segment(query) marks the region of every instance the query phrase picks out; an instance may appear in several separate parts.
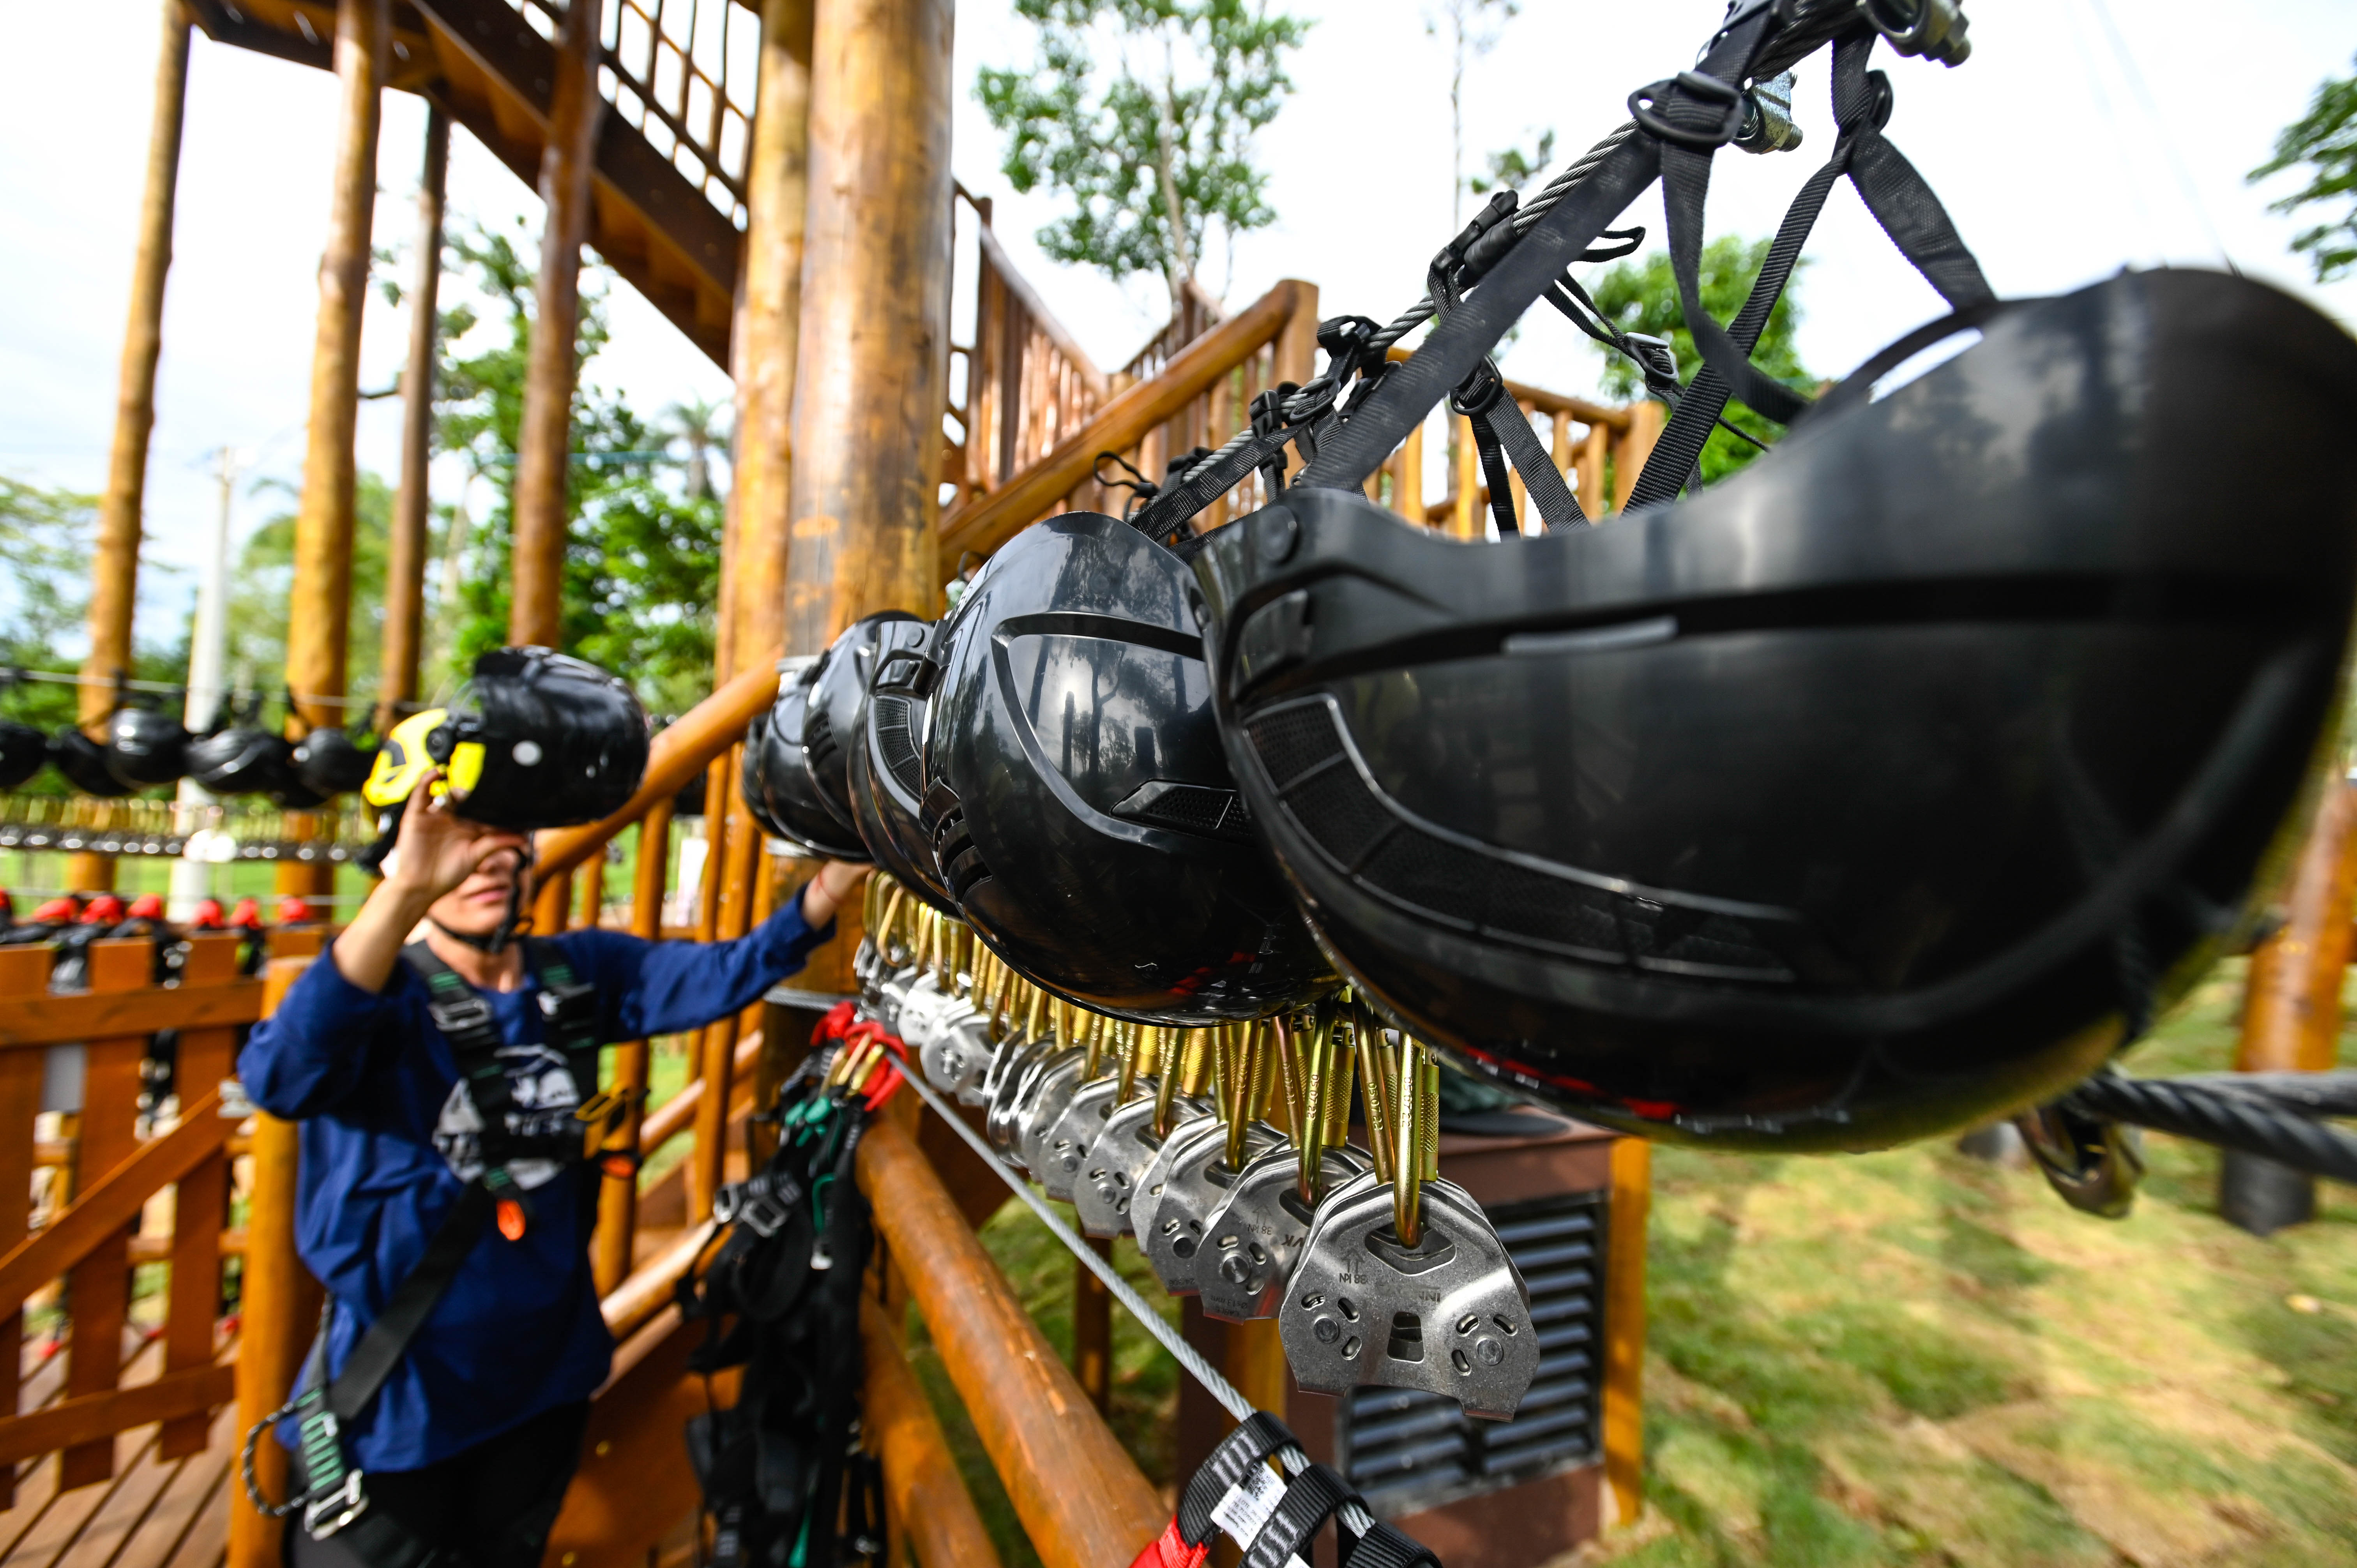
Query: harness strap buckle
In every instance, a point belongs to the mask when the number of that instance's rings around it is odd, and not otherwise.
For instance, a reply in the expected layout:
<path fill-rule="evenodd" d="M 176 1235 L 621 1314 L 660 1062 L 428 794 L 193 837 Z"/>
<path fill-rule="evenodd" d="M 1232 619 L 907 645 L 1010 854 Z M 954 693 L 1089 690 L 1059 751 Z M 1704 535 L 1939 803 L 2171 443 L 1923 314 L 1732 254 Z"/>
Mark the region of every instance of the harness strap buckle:
<path fill-rule="evenodd" d="M 486 1030 L 493 1031 L 496 1040 L 496 1025 L 488 1004 L 471 991 L 439 1000 L 428 1000 L 428 1015 L 437 1029 L 456 1042 L 464 1042 L 466 1036 Z"/>
<path fill-rule="evenodd" d="M 363 1488 L 363 1471 L 353 1469 L 346 1473 L 342 1484 L 328 1494 L 309 1499 L 305 1507 L 303 1523 L 306 1531 L 314 1541 L 325 1540 L 334 1535 L 366 1510 L 368 1503 Z"/>
<path fill-rule="evenodd" d="M 1630 113 L 1642 129 L 1658 139 L 1706 153 L 1731 143 L 1741 134 L 1746 115 L 1746 97 L 1737 87 L 1706 74 L 1690 70 L 1635 90 L 1628 99 Z M 1720 124 L 1709 128 L 1681 125 L 1665 117 L 1662 111 L 1682 102 L 1717 110 Z M 1674 96 L 1682 90 L 1684 98 Z"/>

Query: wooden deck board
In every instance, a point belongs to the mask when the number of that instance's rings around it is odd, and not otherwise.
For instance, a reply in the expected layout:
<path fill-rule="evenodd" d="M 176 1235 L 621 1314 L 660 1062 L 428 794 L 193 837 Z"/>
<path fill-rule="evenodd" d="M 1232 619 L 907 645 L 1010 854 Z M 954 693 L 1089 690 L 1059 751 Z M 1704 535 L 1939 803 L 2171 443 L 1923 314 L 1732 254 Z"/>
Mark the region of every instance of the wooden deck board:
<path fill-rule="evenodd" d="M 17 1507 L 0 1513 L 0 1568 L 219 1568 L 225 1560 L 228 1505 L 240 1437 L 233 1405 L 215 1412 L 206 1450 L 183 1459 L 160 1458 L 157 1426 L 153 1423 L 116 1435 L 114 1478 L 63 1493 L 56 1490 L 60 1467 L 54 1453 L 19 1467 Z M 65 1364 L 62 1357 L 31 1368 L 25 1380 L 23 1409 L 38 1409 L 62 1395 Z M 142 1344 L 127 1331 L 124 1381 L 134 1384 L 156 1375 L 162 1358 L 161 1340 Z"/>

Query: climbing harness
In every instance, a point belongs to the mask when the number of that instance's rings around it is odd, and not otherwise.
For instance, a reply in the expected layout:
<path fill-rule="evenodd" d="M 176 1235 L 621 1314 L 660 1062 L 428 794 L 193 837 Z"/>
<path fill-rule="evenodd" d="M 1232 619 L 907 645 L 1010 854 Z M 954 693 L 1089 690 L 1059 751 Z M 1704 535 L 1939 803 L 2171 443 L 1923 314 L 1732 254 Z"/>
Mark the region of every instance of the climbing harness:
<path fill-rule="evenodd" d="M 543 1109 L 520 1105 L 503 1058 L 511 1050 L 484 999 L 423 942 L 409 945 L 401 956 L 427 987 L 429 1016 L 449 1044 L 460 1085 L 479 1125 L 470 1140 L 443 1148 L 444 1157 L 465 1183 L 415 1264 L 393 1290 L 331 1380 L 324 1364 L 333 1303 L 328 1305 L 295 1395 L 247 1433 L 240 1459 L 246 1490 L 256 1510 L 279 1519 L 301 1510 L 301 1526 L 315 1541 L 338 1536 L 371 1568 L 427 1568 L 445 1560 L 388 1516 L 369 1511 L 363 1472 L 348 1464 L 342 1431 L 369 1408 L 490 1227 L 510 1243 L 522 1240 L 532 1220 L 534 1190 L 558 1189 L 557 1176 L 588 1162 L 587 1146 L 604 1139 L 622 1104 L 598 1089 L 598 1005 L 595 988 L 578 979 L 554 944 L 533 940 L 526 945 L 543 1024 L 543 1047 L 558 1054 L 574 1088 L 574 1103 Z M 274 1504 L 264 1498 L 254 1469 L 257 1447 L 269 1429 L 289 1417 L 296 1422 L 296 1482 L 287 1502 Z M 604 1153 L 594 1164 L 599 1174 L 616 1174 L 609 1162 L 630 1157 Z"/>
<path fill-rule="evenodd" d="M 864 1367 L 858 1316 L 872 1235 L 868 1207 L 855 1180 L 852 1165 L 867 1119 L 903 1082 L 899 1042 L 844 1004 L 826 1015 L 813 1035 L 813 1051 L 786 1081 L 770 1116 L 778 1149 L 759 1174 L 715 1193 L 716 1247 L 709 1267 L 683 1275 L 676 1291 L 683 1316 L 709 1325 L 707 1338 L 688 1364 L 707 1379 L 724 1368 L 743 1368 L 738 1401 L 690 1420 L 687 1446 L 713 1525 L 712 1568 L 830 1568 L 844 1562 L 882 1562 L 885 1547 L 881 1465 L 860 1445 L 859 1394 Z"/>

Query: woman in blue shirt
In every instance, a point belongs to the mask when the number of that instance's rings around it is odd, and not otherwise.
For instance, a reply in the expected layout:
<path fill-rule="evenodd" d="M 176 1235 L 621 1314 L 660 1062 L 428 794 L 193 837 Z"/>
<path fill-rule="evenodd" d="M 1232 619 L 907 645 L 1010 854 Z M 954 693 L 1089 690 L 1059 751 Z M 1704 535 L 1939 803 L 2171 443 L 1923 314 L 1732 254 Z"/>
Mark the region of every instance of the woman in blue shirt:
<path fill-rule="evenodd" d="M 249 1097 L 275 1116 L 302 1122 L 296 1227 L 299 1253 L 330 1294 L 324 1372 L 331 1380 L 481 1167 L 474 1136 L 483 1124 L 459 1079 L 450 1043 L 428 1016 L 426 984 L 401 951 L 416 939 L 486 1002 L 506 1045 L 511 1129 L 535 1112 L 568 1117 L 577 1094 L 562 1054 L 545 1043 L 526 945 L 494 941 L 527 866 L 524 837 L 468 822 L 429 796 L 435 775 L 411 794 L 385 874 L 351 922 L 252 1036 L 239 1059 Z M 597 1165 L 522 1159 L 508 1165 L 531 1216 L 518 1237 L 487 1228 L 375 1399 L 343 1429 L 346 1463 L 363 1473 L 369 1511 L 393 1515 L 416 1540 L 482 1564 L 536 1564 L 576 1466 L 588 1397 L 608 1375 L 611 1351 L 587 1254 L 597 1208 Z M 868 868 L 829 862 L 791 904 L 741 940 L 704 945 L 585 929 L 552 940 L 575 978 L 595 987 L 598 1042 L 637 1039 L 696 1028 L 748 1005 L 833 935 L 833 916 Z M 336 1537 L 314 1542 L 291 1520 L 289 1533 L 297 1563 L 356 1561 Z"/>

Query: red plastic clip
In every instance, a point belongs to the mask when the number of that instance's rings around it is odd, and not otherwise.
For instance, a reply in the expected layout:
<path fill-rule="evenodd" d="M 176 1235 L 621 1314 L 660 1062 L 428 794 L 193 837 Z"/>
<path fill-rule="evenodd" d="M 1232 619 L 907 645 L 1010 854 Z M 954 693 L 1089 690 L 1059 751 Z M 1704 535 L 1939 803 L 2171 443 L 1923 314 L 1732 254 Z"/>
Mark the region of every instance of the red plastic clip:
<path fill-rule="evenodd" d="M 1200 1546 L 1189 1546 L 1180 1534 L 1175 1516 L 1165 1531 L 1151 1543 L 1135 1560 L 1130 1568 L 1200 1568 L 1208 1557 L 1211 1543 L 1208 1540 Z"/>
<path fill-rule="evenodd" d="M 522 1204 L 514 1198 L 501 1198 L 496 1205 L 496 1223 L 500 1233 L 511 1242 L 518 1241 L 525 1235 L 527 1226 L 525 1211 Z"/>

